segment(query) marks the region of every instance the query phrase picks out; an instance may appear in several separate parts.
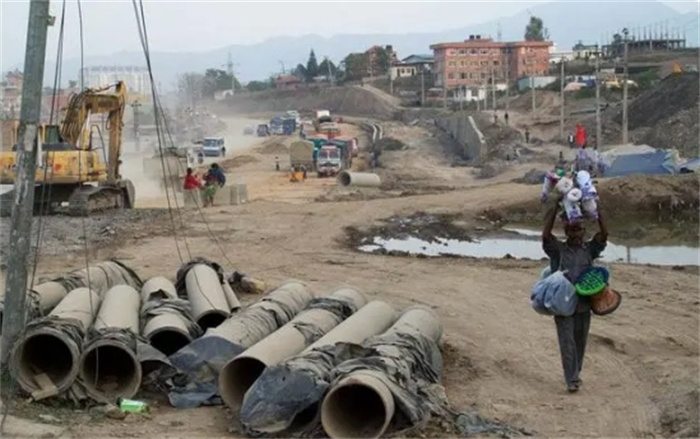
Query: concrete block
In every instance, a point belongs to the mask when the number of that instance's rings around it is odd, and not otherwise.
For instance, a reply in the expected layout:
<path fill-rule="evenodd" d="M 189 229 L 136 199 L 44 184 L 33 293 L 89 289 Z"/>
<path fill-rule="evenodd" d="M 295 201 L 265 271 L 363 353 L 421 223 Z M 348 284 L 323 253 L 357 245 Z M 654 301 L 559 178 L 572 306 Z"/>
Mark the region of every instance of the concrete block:
<path fill-rule="evenodd" d="M 245 204 L 249 202 L 248 198 L 247 185 L 243 183 L 232 185 L 231 190 L 231 204 L 234 205 Z"/>

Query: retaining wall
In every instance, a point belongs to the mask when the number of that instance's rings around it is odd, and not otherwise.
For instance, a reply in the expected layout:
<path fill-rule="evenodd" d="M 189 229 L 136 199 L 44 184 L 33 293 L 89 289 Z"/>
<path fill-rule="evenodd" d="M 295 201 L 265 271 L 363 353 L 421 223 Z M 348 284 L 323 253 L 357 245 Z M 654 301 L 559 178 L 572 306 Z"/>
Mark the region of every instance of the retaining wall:
<path fill-rule="evenodd" d="M 469 116 L 464 113 L 455 113 L 455 114 L 435 119 L 437 125 L 451 135 L 454 140 L 460 145 L 460 155 L 467 160 L 480 161 L 482 155 L 486 150 L 486 141 L 484 136 L 477 126 L 472 116 Z"/>

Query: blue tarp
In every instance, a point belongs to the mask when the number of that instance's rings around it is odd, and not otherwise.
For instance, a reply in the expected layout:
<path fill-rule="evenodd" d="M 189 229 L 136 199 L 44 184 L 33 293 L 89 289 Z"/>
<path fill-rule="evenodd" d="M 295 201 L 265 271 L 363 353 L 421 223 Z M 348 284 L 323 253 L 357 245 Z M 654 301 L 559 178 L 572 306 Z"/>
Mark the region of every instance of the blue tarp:
<path fill-rule="evenodd" d="M 679 172 L 683 173 L 696 172 L 697 172 L 698 168 L 700 168 L 700 158 L 696 158 L 688 161 L 682 164 L 679 169 Z"/>
<path fill-rule="evenodd" d="M 674 151 L 657 150 L 659 151 L 639 154 L 630 154 L 620 155 L 614 158 L 613 162 L 604 171 L 604 177 L 615 177 L 636 174 L 658 175 L 663 174 L 673 174 L 677 172 L 678 168 L 677 157 Z"/>

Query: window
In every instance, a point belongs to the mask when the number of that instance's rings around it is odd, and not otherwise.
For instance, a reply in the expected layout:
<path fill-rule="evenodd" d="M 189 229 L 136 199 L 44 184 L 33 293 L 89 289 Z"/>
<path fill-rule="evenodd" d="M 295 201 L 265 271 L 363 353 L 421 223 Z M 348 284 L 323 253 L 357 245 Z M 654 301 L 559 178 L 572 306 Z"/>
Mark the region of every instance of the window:
<path fill-rule="evenodd" d="M 455 61 L 449 61 L 448 64 L 448 66 L 453 67 L 457 64 L 456 63 Z"/>
<path fill-rule="evenodd" d="M 448 79 L 454 79 L 454 73 L 450 73 L 447 75 Z"/>
<path fill-rule="evenodd" d="M 461 79 L 467 79 L 468 75 L 467 73 L 461 73 L 460 76 Z"/>
<path fill-rule="evenodd" d="M 500 65 L 500 61 L 496 60 L 493 61 L 493 66 L 498 66 Z"/>
<path fill-rule="evenodd" d="M 466 54 L 466 50 L 462 49 L 460 50 L 459 51 L 459 55 L 464 55 Z"/>
<path fill-rule="evenodd" d="M 475 49 L 470 49 L 469 53 L 471 54 L 469 55 L 475 55 L 477 54 L 477 50 Z"/>

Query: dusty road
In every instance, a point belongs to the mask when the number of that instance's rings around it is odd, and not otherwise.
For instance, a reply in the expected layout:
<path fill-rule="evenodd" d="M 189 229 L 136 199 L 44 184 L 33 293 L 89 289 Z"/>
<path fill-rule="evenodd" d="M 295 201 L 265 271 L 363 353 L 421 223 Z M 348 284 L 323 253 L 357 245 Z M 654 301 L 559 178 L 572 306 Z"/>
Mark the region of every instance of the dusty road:
<path fill-rule="evenodd" d="M 570 395 L 565 392 L 553 321 L 537 314 L 529 307 L 529 291 L 544 262 L 517 259 L 427 258 L 380 256 L 357 252 L 347 246 L 346 227 L 361 228 L 393 215 L 411 215 L 417 212 L 459 214 L 461 226 L 476 228 L 485 210 L 507 214 L 513 207 L 538 197 L 539 186 L 510 183 L 535 165 L 531 163 L 516 164 L 491 180 L 477 179 L 470 168 L 452 167 L 436 140 L 423 128 L 388 125 L 386 134 L 402 139 L 410 149 L 383 153 L 381 174 L 386 183 L 382 189 L 340 191 L 331 180 L 311 178 L 304 183 L 290 183 L 284 172 L 274 172 L 274 156 L 286 167 L 280 140 L 269 140 L 253 148 L 237 151 L 224 165 L 232 179 L 246 182 L 252 203 L 238 206 L 218 206 L 199 212 L 183 212 L 185 227 L 172 229 L 167 219 L 135 223 L 115 241 L 93 248 L 92 258 L 121 257 L 144 277 L 159 275 L 173 276 L 183 260 L 201 255 L 275 284 L 291 277 L 304 279 L 318 292 L 329 292 L 346 282 L 400 307 L 418 303 L 433 307 L 445 321 L 444 383 L 448 397 L 457 411 L 471 411 L 534 431 L 542 437 L 624 437 L 689 436 L 698 433 L 698 342 L 700 305 L 697 268 L 612 264 L 614 287 L 624 295 L 622 307 L 611 316 L 593 318 L 581 393 Z M 7 433 L 23 433 L 29 437 L 87 438 L 92 437 L 206 437 L 227 436 L 228 413 L 220 407 L 178 411 L 156 400 L 151 419 L 107 420 L 90 412 L 78 413 L 22 403 L 12 407 Z M 40 272 L 51 273 L 82 267 L 84 255 L 78 252 L 41 260 Z M 632 205 L 607 206 L 611 216 L 621 218 Z M 39 414 L 50 414 L 58 419 L 53 426 L 40 422 Z M 669 196 L 681 197 L 673 189 L 687 183 L 669 184 Z M 610 182 L 611 191 L 624 187 L 624 182 Z M 438 436 L 449 433 L 439 431 L 428 434 Z"/>

